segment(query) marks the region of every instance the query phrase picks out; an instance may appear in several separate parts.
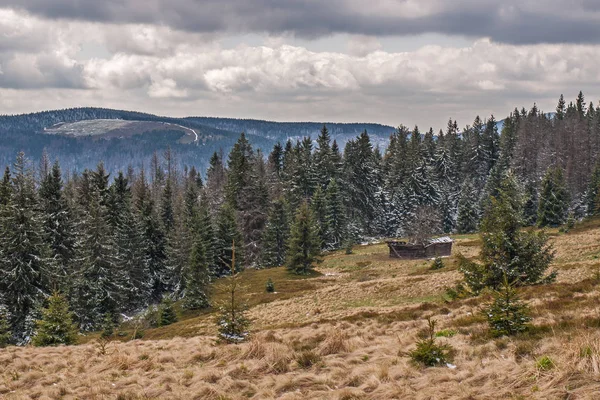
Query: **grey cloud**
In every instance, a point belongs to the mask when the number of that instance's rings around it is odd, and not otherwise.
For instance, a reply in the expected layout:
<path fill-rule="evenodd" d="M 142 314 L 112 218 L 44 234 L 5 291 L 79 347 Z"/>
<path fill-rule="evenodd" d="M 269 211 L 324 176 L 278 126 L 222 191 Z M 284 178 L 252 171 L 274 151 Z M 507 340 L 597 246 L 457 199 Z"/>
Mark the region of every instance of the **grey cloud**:
<path fill-rule="evenodd" d="M 107 0 L 100 1 L 80 0 L 0 0 L 0 6 L 23 9 L 48 18 L 85 20 L 102 22 L 163 24 L 175 29 L 198 32 L 268 33 L 273 34 L 290 33 L 305 37 L 315 37 L 338 33 L 370 35 L 409 35 L 423 33 L 438 33 L 490 38 L 495 41 L 517 44 L 548 43 L 600 43 L 600 7 L 596 0 L 573 0 L 567 3 L 557 0 L 477 0 L 444 1 L 440 0 L 405 0 L 401 1 L 373 0 L 366 2 L 362 0 Z"/>

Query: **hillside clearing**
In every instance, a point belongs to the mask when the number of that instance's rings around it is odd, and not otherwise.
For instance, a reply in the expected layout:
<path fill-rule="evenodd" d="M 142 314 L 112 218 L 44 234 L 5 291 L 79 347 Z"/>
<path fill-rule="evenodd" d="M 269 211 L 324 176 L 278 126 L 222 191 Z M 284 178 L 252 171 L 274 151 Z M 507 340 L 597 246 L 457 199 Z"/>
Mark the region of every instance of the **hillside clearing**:
<path fill-rule="evenodd" d="M 388 258 L 386 244 L 358 246 L 351 255 L 338 252 L 327 255 L 315 275 L 303 278 L 290 275 L 284 268 L 245 271 L 244 280 L 249 287 L 250 315 L 253 321 L 253 339 L 243 345 L 220 345 L 215 343 L 215 329 L 212 314 L 186 315 L 175 325 L 145 331 L 144 340 L 110 343 L 104 356 L 94 342 L 78 346 L 51 348 L 11 348 L 0 350 L 0 397 L 8 399 L 346 399 L 476 399 L 489 398 L 524 399 L 593 399 L 600 389 L 600 314 L 597 307 L 600 291 L 594 275 L 600 264 L 600 228 L 581 225 L 568 234 L 551 233 L 557 257 L 553 266 L 560 272 L 555 284 L 523 288 L 521 293 L 532 309 L 534 329 L 514 338 L 491 339 L 479 310 L 487 295 L 448 303 L 444 301 L 445 288 L 461 278 L 453 257 L 445 259 L 446 268 L 435 271 L 429 270 L 430 261 L 405 261 Z M 438 330 L 448 330 L 454 333 L 438 340 L 451 344 L 457 351 L 452 366 L 426 369 L 413 365 L 407 355 L 424 328 L 427 315 L 439 321 Z M 458 237 L 454 251 L 474 258 L 479 252 L 477 236 Z M 265 283 L 270 278 L 274 281 L 277 294 L 265 293 Z"/>

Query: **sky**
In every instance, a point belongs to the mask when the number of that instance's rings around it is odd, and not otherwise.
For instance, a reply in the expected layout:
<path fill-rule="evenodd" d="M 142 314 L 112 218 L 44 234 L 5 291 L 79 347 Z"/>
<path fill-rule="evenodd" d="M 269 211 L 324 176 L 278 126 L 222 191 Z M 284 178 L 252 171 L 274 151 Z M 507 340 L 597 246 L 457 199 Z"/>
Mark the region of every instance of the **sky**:
<path fill-rule="evenodd" d="M 473 122 L 474 116 L 504 118 L 514 107 L 531 107 L 534 102 L 544 111 L 553 111 L 561 93 L 570 101 L 582 89 L 588 102 L 600 100 L 600 0 L 587 0 L 167 0 L 0 0 L 0 115 L 83 106 L 94 106 L 141 111 L 170 116 L 212 116 L 290 121 L 371 122 L 441 129 L 451 117 L 462 127 Z"/>

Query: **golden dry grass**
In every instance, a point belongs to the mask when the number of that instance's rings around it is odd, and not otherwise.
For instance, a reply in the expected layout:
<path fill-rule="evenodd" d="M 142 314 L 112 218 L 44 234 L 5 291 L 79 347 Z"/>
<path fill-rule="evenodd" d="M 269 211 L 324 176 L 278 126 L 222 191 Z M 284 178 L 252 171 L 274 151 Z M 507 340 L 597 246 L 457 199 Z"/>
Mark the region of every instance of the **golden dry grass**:
<path fill-rule="evenodd" d="M 111 343 L 103 356 L 93 341 L 77 346 L 53 348 L 11 348 L 0 350 L 0 398 L 7 399 L 432 399 L 595 399 L 600 391 L 600 287 L 593 277 L 600 262 L 600 230 L 595 224 L 576 228 L 568 235 L 553 233 L 552 241 L 558 254 L 554 268 L 559 269 L 559 278 L 556 284 L 521 289 L 521 294 L 532 309 L 534 329 L 518 337 L 495 339 L 489 337 L 481 309 L 488 296 L 447 303 L 443 299 L 444 288 L 460 278 L 453 258 L 445 259 L 446 269 L 429 271 L 430 262 L 389 260 L 385 244 L 357 247 L 354 254 L 333 253 L 327 256 L 315 276 L 299 279 L 280 269 L 245 272 L 245 279 L 250 287 L 250 315 L 253 321 L 253 339 L 241 345 L 219 345 L 215 341 L 211 314 L 183 315 L 182 321 L 171 326 L 147 331 L 144 340 Z M 407 355 L 426 326 L 426 316 L 433 316 L 439 323 L 438 329 L 454 329 L 455 336 L 438 338 L 456 349 L 455 368 L 442 367 L 425 369 L 411 363 Z M 479 244 L 476 236 L 459 237 L 455 250 L 469 257 L 478 256 Z M 273 278 L 278 294 L 264 293 L 264 285 L 269 277 Z M 551 369 L 539 368 L 544 357 L 552 359 Z"/>

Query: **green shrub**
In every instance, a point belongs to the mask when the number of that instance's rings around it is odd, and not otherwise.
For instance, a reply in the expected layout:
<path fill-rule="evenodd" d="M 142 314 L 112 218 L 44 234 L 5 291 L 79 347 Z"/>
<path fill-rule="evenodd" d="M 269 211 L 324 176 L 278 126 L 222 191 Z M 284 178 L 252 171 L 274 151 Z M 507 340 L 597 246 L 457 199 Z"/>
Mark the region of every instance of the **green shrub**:
<path fill-rule="evenodd" d="M 409 354 L 412 360 L 416 363 L 429 367 L 445 364 L 452 360 L 452 355 L 454 351 L 452 347 L 448 344 L 440 345 L 436 343 L 435 330 L 436 321 L 428 317 L 428 327 L 429 337 L 421 340 L 417 342 L 416 349 L 410 352 Z"/>
<path fill-rule="evenodd" d="M 274 293 L 275 291 L 275 287 L 274 283 L 271 278 L 269 278 L 266 284 L 266 292 L 270 293 Z"/>

